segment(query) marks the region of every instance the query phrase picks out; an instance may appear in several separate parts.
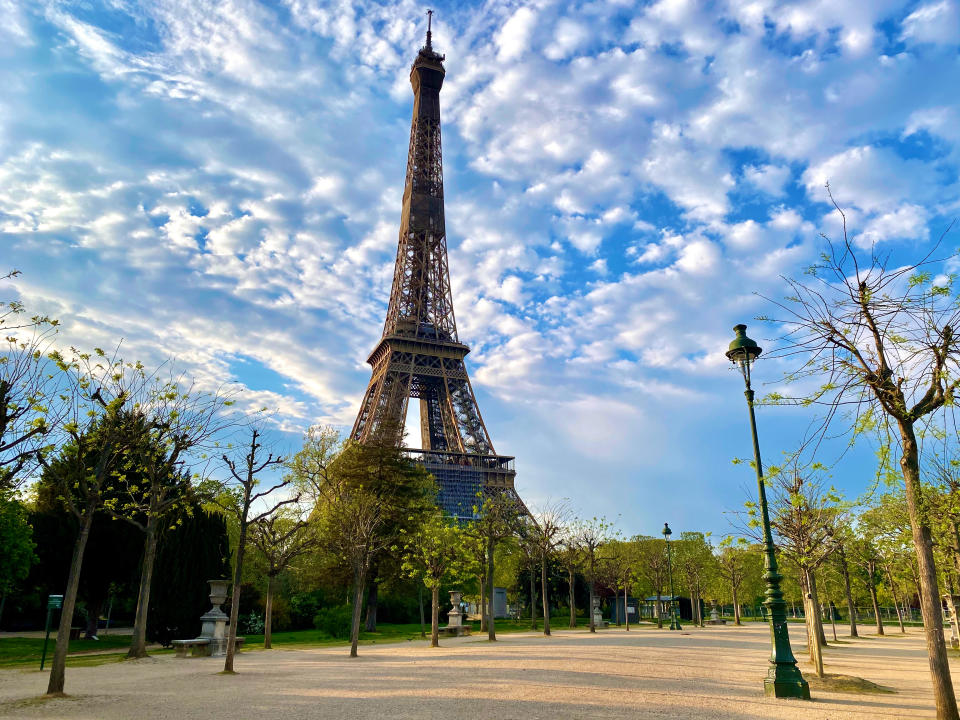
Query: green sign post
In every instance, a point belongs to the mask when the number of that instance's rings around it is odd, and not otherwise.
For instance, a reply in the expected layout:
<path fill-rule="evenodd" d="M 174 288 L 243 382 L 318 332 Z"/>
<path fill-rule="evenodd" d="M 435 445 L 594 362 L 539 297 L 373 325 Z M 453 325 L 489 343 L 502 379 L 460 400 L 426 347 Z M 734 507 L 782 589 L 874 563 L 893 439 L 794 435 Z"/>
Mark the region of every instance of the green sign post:
<path fill-rule="evenodd" d="M 50 630 L 51 617 L 53 610 L 57 610 L 62 609 L 63 603 L 63 595 L 57 595 L 51 594 L 48 597 L 44 644 L 43 647 L 40 669 L 43 670 L 46 656 Z"/>

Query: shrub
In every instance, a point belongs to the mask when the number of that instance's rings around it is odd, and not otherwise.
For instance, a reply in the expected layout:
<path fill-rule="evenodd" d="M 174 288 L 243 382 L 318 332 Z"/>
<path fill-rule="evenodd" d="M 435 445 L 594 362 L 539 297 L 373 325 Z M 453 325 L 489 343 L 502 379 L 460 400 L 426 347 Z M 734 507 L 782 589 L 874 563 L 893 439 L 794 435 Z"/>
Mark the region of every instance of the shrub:
<path fill-rule="evenodd" d="M 238 629 L 240 633 L 254 635 L 262 635 L 264 632 L 264 617 L 259 613 L 255 611 L 248 615 L 238 618 Z"/>
<path fill-rule="evenodd" d="M 295 630 L 304 629 L 312 627 L 315 619 L 323 604 L 323 592 L 319 590 L 310 592 L 296 593 L 291 596 L 289 602 L 289 628 Z"/>
<path fill-rule="evenodd" d="M 343 639 L 350 636 L 352 616 L 352 610 L 350 606 L 344 605 L 335 607 L 321 608 L 314 617 L 314 628 L 336 639 Z"/>

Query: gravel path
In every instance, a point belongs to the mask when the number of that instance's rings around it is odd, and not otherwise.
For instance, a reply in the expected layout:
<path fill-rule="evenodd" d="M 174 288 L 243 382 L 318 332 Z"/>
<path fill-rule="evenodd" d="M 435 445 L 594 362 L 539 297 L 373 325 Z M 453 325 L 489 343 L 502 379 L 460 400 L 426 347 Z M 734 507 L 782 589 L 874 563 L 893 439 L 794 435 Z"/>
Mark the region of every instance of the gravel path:
<path fill-rule="evenodd" d="M 46 688 L 46 672 L 0 670 L 0 718 L 70 718 L 74 720 L 129 720 L 196 718 L 206 720 L 302 719 L 449 720 L 594 718 L 807 719 L 933 718 L 934 712 L 922 634 L 919 630 L 878 638 L 873 636 L 833 646 L 824 653 L 827 672 L 858 676 L 898 691 L 894 694 L 815 693 L 815 702 L 774 700 L 762 696 L 762 679 L 770 649 L 767 626 L 695 628 L 680 633 L 643 628 L 628 632 L 612 628 L 593 635 L 583 631 L 560 631 L 550 638 L 532 634 L 503 635 L 495 645 L 477 637 L 449 639 L 433 651 L 422 642 L 360 647 L 361 658 L 349 660 L 344 649 L 249 651 L 238 656 L 235 676 L 218 675 L 223 659 L 159 657 L 93 667 L 67 668 L 67 690 L 71 698 L 35 701 Z M 803 626 L 791 625 L 791 635 L 798 657 L 803 656 Z"/>

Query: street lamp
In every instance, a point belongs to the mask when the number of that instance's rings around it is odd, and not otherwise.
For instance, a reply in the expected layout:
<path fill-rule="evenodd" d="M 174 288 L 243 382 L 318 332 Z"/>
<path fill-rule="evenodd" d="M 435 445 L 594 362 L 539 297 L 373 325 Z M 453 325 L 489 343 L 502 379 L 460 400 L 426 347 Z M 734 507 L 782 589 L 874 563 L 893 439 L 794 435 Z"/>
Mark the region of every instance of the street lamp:
<path fill-rule="evenodd" d="M 746 325 L 738 324 L 734 328 L 736 335 L 725 355 L 742 371 L 746 387 L 745 394 L 748 406 L 758 484 L 759 501 L 764 540 L 765 572 L 763 576 L 767 584 L 764 603 L 767 609 L 771 632 L 772 647 L 769 670 L 764 682 L 765 694 L 782 697 L 810 699 L 809 685 L 803 678 L 791 649 L 786 620 L 786 606 L 780 586 L 782 577 L 779 573 L 775 554 L 765 490 L 754 411 L 754 392 L 751 387 L 751 365 L 762 351 L 755 341 L 746 336 Z"/>
<path fill-rule="evenodd" d="M 674 591 L 672 576 L 672 569 L 669 536 L 673 533 L 666 522 L 662 531 L 666 542 L 668 565 L 668 571 L 671 599 L 671 615 L 670 630 L 681 630 Z"/>

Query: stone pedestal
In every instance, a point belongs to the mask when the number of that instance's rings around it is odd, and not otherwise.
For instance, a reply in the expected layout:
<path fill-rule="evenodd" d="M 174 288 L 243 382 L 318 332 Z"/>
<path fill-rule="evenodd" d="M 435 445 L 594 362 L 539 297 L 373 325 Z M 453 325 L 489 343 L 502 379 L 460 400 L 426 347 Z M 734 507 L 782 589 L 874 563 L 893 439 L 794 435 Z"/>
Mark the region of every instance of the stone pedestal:
<path fill-rule="evenodd" d="M 470 635 L 473 626 L 463 624 L 464 615 L 461 609 L 462 591 L 450 591 L 450 595 L 451 609 L 448 613 L 448 625 L 441 629 L 442 633 L 446 636 L 455 636 Z"/>
<path fill-rule="evenodd" d="M 208 646 L 208 656 L 225 656 L 227 643 L 226 625 L 230 617 L 222 611 L 220 605 L 226 600 L 228 580 L 210 580 L 210 599 L 213 607 L 201 617 L 202 629 L 199 637 L 211 640 Z"/>
<path fill-rule="evenodd" d="M 950 625 L 951 633 L 950 642 L 952 648 L 956 649 L 960 648 L 960 618 L 958 618 L 957 609 L 960 605 L 960 595 L 947 594 L 943 596 L 946 602 L 948 620 Z"/>
<path fill-rule="evenodd" d="M 460 606 L 462 597 L 462 591 L 450 591 L 450 595 L 451 609 L 448 614 L 449 621 L 448 623 L 448 627 L 461 627 L 463 616 Z"/>
<path fill-rule="evenodd" d="M 599 597 L 594 597 L 592 610 L 594 627 L 604 627 L 605 625 L 602 614 L 600 605 L 601 601 Z"/>
<path fill-rule="evenodd" d="M 716 600 L 713 600 L 711 609 L 710 614 L 710 618 L 706 624 L 715 625 L 725 624 L 725 620 L 720 619 Z"/>

